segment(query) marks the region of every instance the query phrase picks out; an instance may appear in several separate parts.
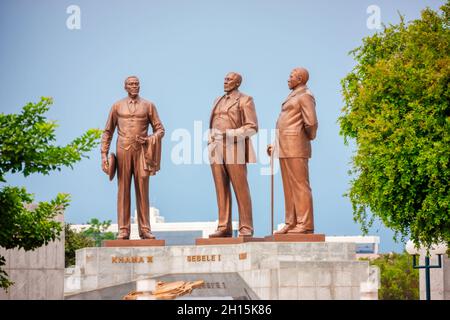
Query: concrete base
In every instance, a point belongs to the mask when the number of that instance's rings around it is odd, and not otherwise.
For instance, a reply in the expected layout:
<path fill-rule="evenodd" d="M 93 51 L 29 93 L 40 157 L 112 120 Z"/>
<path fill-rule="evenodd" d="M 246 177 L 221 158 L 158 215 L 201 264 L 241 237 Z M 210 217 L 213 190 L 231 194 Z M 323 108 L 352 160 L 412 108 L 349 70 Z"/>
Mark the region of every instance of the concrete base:
<path fill-rule="evenodd" d="M 173 275 L 186 275 L 186 281 L 192 281 L 191 275 L 214 274 L 216 278 L 221 274 L 237 273 L 243 280 L 243 284 L 249 287 L 258 299 L 292 299 L 296 300 L 313 299 L 358 299 L 377 298 L 378 278 L 370 275 L 378 272 L 369 266 L 369 261 L 357 261 L 355 257 L 355 243 L 305 242 L 244 242 L 230 245 L 180 246 L 158 247 L 114 247 L 86 248 L 76 251 L 76 268 L 67 273 L 65 292 L 67 299 L 71 295 L 129 283 L 138 280 Z M 223 281 L 225 287 L 232 286 Z M 114 298 L 121 299 L 122 295 Z M 372 295 L 369 291 L 375 291 Z"/>
<path fill-rule="evenodd" d="M 106 240 L 102 242 L 102 246 L 105 247 L 144 247 L 161 246 L 165 246 L 165 240 L 147 239 L 143 239 L 139 240 Z"/>
<path fill-rule="evenodd" d="M 325 242 L 325 235 L 323 234 L 273 234 L 275 235 L 267 236 L 265 237 L 265 241 L 276 242 Z"/>
<path fill-rule="evenodd" d="M 197 238 L 195 242 L 196 245 L 214 245 L 233 244 L 237 244 L 251 242 L 261 242 L 266 240 L 263 238 L 258 238 L 243 236 L 245 237 L 234 237 L 236 238 L 230 237 L 208 238 Z"/>
<path fill-rule="evenodd" d="M 176 300 L 257 300 L 258 296 L 253 292 L 242 278 L 236 273 L 187 273 L 183 274 L 176 274 L 157 276 L 153 278 L 156 281 L 170 282 L 181 281 L 195 281 L 200 280 L 204 281 L 203 285 L 193 290 L 190 294 L 177 297 Z M 96 290 L 89 291 L 77 294 L 66 296 L 66 300 L 117 300 L 136 290 L 137 283 L 134 281 L 128 283 Z"/>
<path fill-rule="evenodd" d="M 15 283 L 6 291 L 0 288 L 0 300 L 60 300 L 64 298 L 64 264 L 64 227 L 60 238 L 46 245 L 31 251 L 27 251 L 15 249 L 6 250 L 0 247 L 0 255 L 4 256 L 6 260 L 6 264 L 3 269 L 8 275 L 9 280 Z M 63 223 L 65 217 L 61 214 L 56 217 L 57 221 Z"/>
<path fill-rule="evenodd" d="M 450 300 L 450 255 L 444 254 L 441 261 L 443 267 L 430 269 L 430 286 L 431 300 Z M 425 301 L 426 297 L 426 291 L 425 272 L 424 268 L 419 270 L 420 288 L 420 299 Z M 437 265 L 438 261 L 437 256 L 433 255 L 430 259 L 430 265 Z M 421 266 L 425 265 L 425 259 L 423 254 L 422 254 L 419 261 Z"/>

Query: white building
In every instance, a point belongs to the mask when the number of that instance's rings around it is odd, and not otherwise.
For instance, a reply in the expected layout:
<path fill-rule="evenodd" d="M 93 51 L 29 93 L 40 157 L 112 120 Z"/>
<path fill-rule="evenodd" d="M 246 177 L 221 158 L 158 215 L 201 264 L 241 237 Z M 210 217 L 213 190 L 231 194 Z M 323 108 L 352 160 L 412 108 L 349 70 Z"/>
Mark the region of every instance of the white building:
<path fill-rule="evenodd" d="M 208 238 L 208 236 L 216 231 L 218 224 L 218 220 L 214 221 L 192 222 L 165 222 L 165 218 L 159 214 L 159 209 L 152 207 L 150 209 L 150 218 L 151 230 L 157 239 L 163 239 L 166 241 L 166 245 L 194 245 L 196 238 Z M 130 239 L 140 239 L 139 234 L 137 220 L 137 212 L 136 210 L 131 222 L 131 230 Z M 89 227 L 85 224 L 80 225 L 71 225 L 71 228 L 78 232 Z M 237 236 L 238 232 L 238 221 L 232 221 L 233 236 Z M 107 231 L 118 233 L 118 224 L 111 224 Z"/>
<path fill-rule="evenodd" d="M 358 258 L 374 258 L 378 257 L 380 240 L 380 236 L 364 236 L 358 235 L 356 236 L 326 236 L 325 239 L 326 242 L 355 243 L 356 245 L 356 252 Z M 276 225 L 279 231 L 283 226 L 284 228 L 284 223 Z"/>
<path fill-rule="evenodd" d="M 363 236 L 359 235 L 357 236 L 326 236 L 326 242 L 350 242 L 356 244 L 356 252 L 359 254 L 366 254 L 370 255 L 371 254 L 378 255 L 379 250 L 380 236 Z"/>
<path fill-rule="evenodd" d="M 194 245 L 196 238 L 206 238 L 217 229 L 218 221 L 186 222 L 165 222 L 164 216 L 161 216 L 159 210 L 154 207 L 150 207 L 150 221 L 152 232 L 158 239 L 164 239 L 167 245 Z M 356 244 L 356 252 L 358 257 L 366 257 L 373 258 L 378 256 L 380 238 L 377 236 L 326 236 L 326 242 L 344 242 Z M 136 210 L 131 222 L 131 230 L 130 239 L 139 239 L 139 235 L 137 221 L 137 212 Z M 85 224 L 79 225 L 71 225 L 71 228 L 78 232 L 89 227 Z M 236 237 L 238 234 L 238 221 L 232 221 L 233 236 Z M 111 224 L 107 231 L 118 233 L 118 224 Z M 280 223 L 278 226 L 278 231 L 285 225 Z"/>

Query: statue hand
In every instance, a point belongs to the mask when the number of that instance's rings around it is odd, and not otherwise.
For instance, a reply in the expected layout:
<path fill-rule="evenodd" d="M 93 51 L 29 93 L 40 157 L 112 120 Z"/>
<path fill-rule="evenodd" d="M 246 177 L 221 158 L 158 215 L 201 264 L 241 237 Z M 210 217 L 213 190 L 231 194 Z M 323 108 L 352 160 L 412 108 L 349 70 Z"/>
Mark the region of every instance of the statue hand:
<path fill-rule="evenodd" d="M 146 143 L 147 141 L 147 137 L 144 137 L 136 136 L 136 140 L 142 145 Z"/>
<path fill-rule="evenodd" d="M 214 134 L 214 139 L 217 140 L 224 140 L 225 138 L 225 134 L 218 131 Z"/>
<path fill-rule="evenodd" d="M 208 137 L 211 141 L 212 142 L 218 140 L 222 140 L 224 138 L 224 134 L 219 130 L 214 128 L 210 130 Z"/>
<path fill-rule="evenodd" d="M 267 152 L 268 156 L 271 156 L 273 151 L 273 145 L 269 144 L 267 147 Z"/>
<path fill-rule="evenodd" d="M 106 156 L 102 156 L 102 169 L 107 175 L 108 173 L 109 163 L 107 158 Z"/>

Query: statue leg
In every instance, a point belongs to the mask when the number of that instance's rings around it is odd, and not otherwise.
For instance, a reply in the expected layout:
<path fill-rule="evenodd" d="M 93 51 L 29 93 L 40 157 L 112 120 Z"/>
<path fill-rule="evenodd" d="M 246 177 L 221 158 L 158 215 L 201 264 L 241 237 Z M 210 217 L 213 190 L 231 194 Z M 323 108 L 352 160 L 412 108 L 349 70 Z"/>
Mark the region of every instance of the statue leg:
<path fill-rule="evenodd" d="M 239 234 L 243 236 L 253 236 L 252 206 L 250 192 L 247 177 L 247 168 L 246 164 L 227 164 L 226 167 L 228 173 L 235 193 L 238 205 L 239 217 Z"/>
<path fill-rule="evenodd" d="M 287 161 L 290 159 L 284 158 L 280 158 L 280 166 L 282 178 L 283 187 L 285 204 L 285 226 L 281 230 L 275 233 L 283 233 L 281 234 L 287 233 L 287 231 L 295 227 L 296 225 L 295 211 L 294 204 L 294 199 L 290 182 L 289 171 L 288 173 Z"/>
<path fill-rule="evenodd" d="M 232 231 L 231 210 L 231 197 L 230 182 L 226 168 L 224 164 L 211 164 L 211 167 L 215 185 L 219 215 L 218 231 L 224 232 L 231 235 Z"/>
<path fill-rule="evenodd" d="M 141 149 L 139 149 L 134 151 L 133 167 L 134 179 L 135 190 L 136 196 L 136 203 L 138 223 L 139 233 L 141 239 L 145 233 L 149 233 L 151 229 L 149 217 L 149 176 L 142 175 L 144 169 L 139 167 L 142 166 L 140 155 Z"/>
<path fill-rule="evenodd" d="M 118 222 L 119 232 L 119 236 L 124 235 L 129 236 L 130 232 L 130 193 L 132 170 L 132 161 L 131 152 L 118 147 L 117 150 L 117 165 L 118 187 L 117 208 Z"/>
<path fill-rule="evenodd" d="M 293 233 L 300 232 L 313 232 L 314 230 L 313 207 L 312 194 L 309 182 L 308 163 L 308 158 L 289 158 L 287 161 L 287 170 L 290 181 L 290 186 L 291 186 L 295 212 L 296 222 L 297 225 L 295 229 L 291 230 Z"/>

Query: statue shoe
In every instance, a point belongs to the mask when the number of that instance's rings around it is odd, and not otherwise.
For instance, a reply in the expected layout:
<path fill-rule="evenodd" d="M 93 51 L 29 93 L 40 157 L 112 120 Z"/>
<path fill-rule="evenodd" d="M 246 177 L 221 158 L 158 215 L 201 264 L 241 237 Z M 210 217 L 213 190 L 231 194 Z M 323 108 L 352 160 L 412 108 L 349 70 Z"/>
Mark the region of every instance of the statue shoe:
<path fill-rule="evenodd" d="M 300 225 L 296 225 L 295 227 L 287 231 L 289 232 L 286 233 L 291 234 L 313 234 L 314 232 L 314 230 L 310 230 L 306 229 L 302 226 Z"/>
<path fill-rule="evenodd" d="M 213 238 L 226 237 L 230 237 L 232 236 L 232 232 L 228 230 L 216 230 L 215 232 L 209 235 L 209 238 Z"/>
<path fill-rule="evenodd" d="M 127 232 L 121 231 L 118 236 L 117 239 L 120 240 L 128 240 L 129 238 L 129 234 Z"/>
<path fill-rule="evenodd" d="M 291 225 L 286 224 L 283 228 L 279 230 L 274 232 L 274 234 L 286 234 L 292 229 L 296 227 Z"/>
<path fill-rule="evenodd" d="M 253 231 L 249 230 L 245 230 L 245 229 L 241 231 L 239 231 L 239 237 L 252 237 L 253 235 Z"/>
<path fill-rule="evenodd" d="M 151 232 L 147 231 L 144 231 L 146 232 L 142 232 L 140 235 L 140 238 L 143 239 L 155 239 L 155 237 Z"/>
<path fill-rule="evenodd" d="M 239 233 L 239 237 L 248 237 L 249 238 L 253 236 L 253 233 Z"/>

